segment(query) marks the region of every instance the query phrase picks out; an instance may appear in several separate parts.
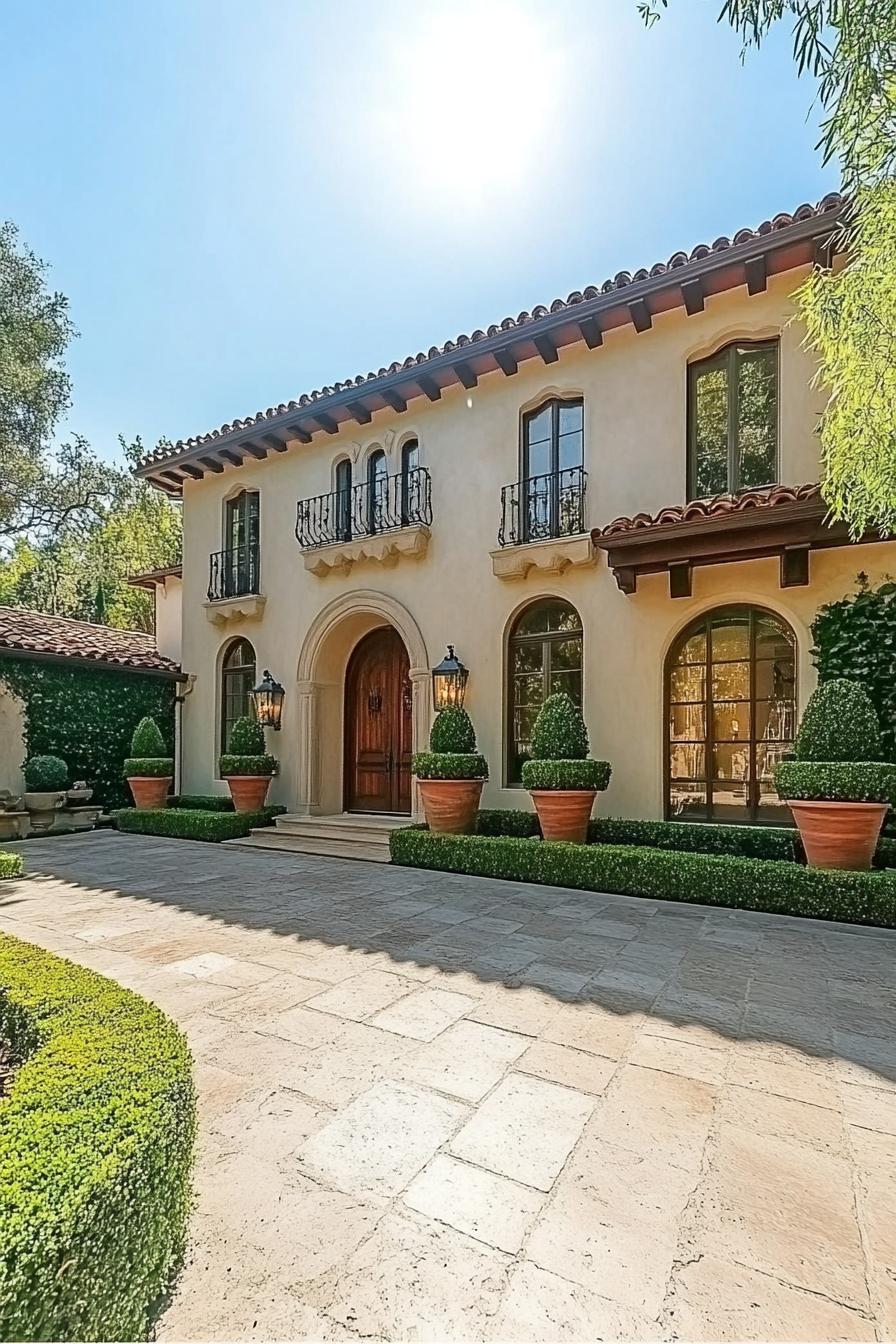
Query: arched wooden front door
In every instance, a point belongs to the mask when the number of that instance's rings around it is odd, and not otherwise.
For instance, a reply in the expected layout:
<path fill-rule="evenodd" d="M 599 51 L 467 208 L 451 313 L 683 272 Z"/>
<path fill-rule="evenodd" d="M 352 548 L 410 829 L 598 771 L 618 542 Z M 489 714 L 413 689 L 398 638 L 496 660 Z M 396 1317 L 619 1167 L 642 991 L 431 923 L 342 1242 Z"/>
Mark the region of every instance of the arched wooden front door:
<path fill-rule="evenodd" d="M 352 653 L 346 674 L 344 793 L 344 806 L 347 811 L 409 813 L 411 801 L 411 774 L 412 702 L 408 655 L 402 639 L 393 627 L 382 627 L 371 632 L 361 640 Z"/>

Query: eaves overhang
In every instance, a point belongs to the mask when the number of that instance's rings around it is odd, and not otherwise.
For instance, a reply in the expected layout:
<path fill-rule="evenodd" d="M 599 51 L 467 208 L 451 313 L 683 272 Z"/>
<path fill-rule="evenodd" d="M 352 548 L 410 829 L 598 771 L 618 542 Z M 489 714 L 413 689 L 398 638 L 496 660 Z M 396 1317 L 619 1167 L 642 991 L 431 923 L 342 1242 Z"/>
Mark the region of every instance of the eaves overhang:
<path fill-rule="evenodd" d="M 842 243 L 846 202 L 834 193 L 815 206 L 803 206 L 795 213 L 696 249 L 689 255 L 681 252 L 647 272 L 621 273 L 596 291 L 587 290 L 495 326 L 379 372 L 311 395 L 214 432 L 151 453 L 136 467 L 136 473 L 170 495 L 182 494 L 184 483 L 287 451 L 296 443 L 307 444 L 320 435 L 335 435 L 348 428 L 369 423 L 375 413 L 386 410 L 401 414 L 413 399 L 439 400 L 444 390 L 457 385 L 471 389 L 487 375 L 514 376 L 520 364 L 534 358 L 551 365 L 565 348 L 582 342 L 592 349 L 600 347 L 605 333 L 628 326 L 645 333 L 659 314 L 683 307 L 690 316 L 702 311 L 707 298 L 745 284 L 751 295 L 765 290 L 769 277 L 809 264 L 829 265 Z"/>

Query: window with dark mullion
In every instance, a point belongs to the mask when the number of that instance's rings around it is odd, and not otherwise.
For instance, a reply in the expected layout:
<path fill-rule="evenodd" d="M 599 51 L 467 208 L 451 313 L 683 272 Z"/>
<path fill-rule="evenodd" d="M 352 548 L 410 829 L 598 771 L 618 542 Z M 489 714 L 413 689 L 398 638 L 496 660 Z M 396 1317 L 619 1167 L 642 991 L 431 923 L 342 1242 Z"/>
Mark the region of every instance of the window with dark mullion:
<path fill-rule="evenodd" d="M 551 598 L 536 601 L 520 614 L 511 632 L 508 649 L 507 688 L 508 735 L 507 746 L 507 783 L 520 783 L 523 762 L 528 759 L 535 720 L 545 699 L 553 693 L 566 692 L 578 706 L 582 705 L 582 625 L 577 610 L 564 600 Z"/>
<path fill-rule="evenodd" d="M 226 503 L 225 535 L 226 561 L 226 597 L 258 592 L 259 492 L 244 490 Z"/>
<path fill-rule="evenodd" d="M 709 358 L 688 366 L 688 496 L 695 499 L 774 484 L 778 477 L 778 340 L 755 342 L 734 342 Z"/>
<path fill-rule="evenodd" d="M 522 527 L 524 540 L 534 540 L 570 534 L 583 528 L 581 501 L 583 482 L 583 403 L 581 399 L 553 400 L 524 415 L 522 430 Z"/>

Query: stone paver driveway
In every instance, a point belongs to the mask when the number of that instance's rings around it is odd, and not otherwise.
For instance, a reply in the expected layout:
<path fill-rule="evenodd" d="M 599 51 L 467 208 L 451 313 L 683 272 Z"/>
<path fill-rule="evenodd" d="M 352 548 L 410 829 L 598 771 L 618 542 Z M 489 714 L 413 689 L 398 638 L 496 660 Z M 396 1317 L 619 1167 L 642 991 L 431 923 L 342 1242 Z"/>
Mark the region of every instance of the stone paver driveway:
<path fill-rule="evenodd" d="M 191 1039 L 202 1102 L 193 1246 L 177 1292 L 159 1326 L 162 1339 L 781 1339 L 868 1340 L 896 1335 L 896 1051 L 891 1032 L 896 1004 L 896 936 L 889 933 L 336 861 L 98 833 L 27 844 L 28 878 L 0 885 L 0 925 L 137 988 L 176 1017 Z"/>

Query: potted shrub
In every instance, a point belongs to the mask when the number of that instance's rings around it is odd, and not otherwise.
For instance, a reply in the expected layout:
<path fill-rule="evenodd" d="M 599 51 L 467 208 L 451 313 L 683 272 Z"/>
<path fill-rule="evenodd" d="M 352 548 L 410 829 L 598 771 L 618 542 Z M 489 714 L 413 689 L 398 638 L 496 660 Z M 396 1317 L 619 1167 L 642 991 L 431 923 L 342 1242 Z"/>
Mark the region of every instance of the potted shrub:
<path fill-rule="evenodd" d="M 532 797 L 544 839 L 584 843 L 596 793 L 607 788 L 612 770 L 609 763 L 588 758 L 588 735 L 581 713 L 567 693 L 555 693 L 546 699 L 538 715 L 533 730 L 531 756 L 522 766 L 522 781 Z"/>
<path fill-rule="evenodd" d="M 227 780 L 235 810 L 242 813 L 259 811 L 264 805 L 271 777 L 277 766 L 276 758 L 266 752 L 263 728 L 257 721 L 248 717 L 241 717 L 232 726 L 228 752 L 221 755 L 219 761 L 219 773 Z"/>
<path fill-rule="evenodd" d="M 811 696 L 801 722 L 791 758 L 781 761 L 774 772 L 777 792 L 790 808 L 800 832 L 808 864 L 824 868 L 868 870 L 888 808 L 896 802 L 896 764 L 881 761 L 882 749 L 879 719 L 867 691 L 861 684 L 841 677 L 824 683 Z"/>
<path fill-rule="evenodd" d="M 412 769 L 418 780 L 426 821 L 431 831 L 452 834 L 468 833 L 474 829 L 483 785 L 489 776 L 486 759 L 477 752 L 474 728 L 469 716 L 462 708 L 450 707 L 438 712 L 430 732 L 430 751 L 413 754 Z"/>
<path fill-rule="evenodd" d="M 48 831 L 54 823 L 57 808 L 64 802 L 68 781 L 68 767 L 61 758 L 51 755 L 38 755 L 28 759 L 23 768 L 26 790 L 24 797 L 25 808 L 28 812 L 31 829 L 38 833 Z"/>
<path fill-rule="evenodd" d="M 145 717 L 139 723 L 133 733 L 130 746 L 130 755 L 124 762 L 124 772 L 138 810 L 164 808 L 173 776 L 173 758 L 165 754 L 165 744 L 158 726 L 151 717 Z"/>

